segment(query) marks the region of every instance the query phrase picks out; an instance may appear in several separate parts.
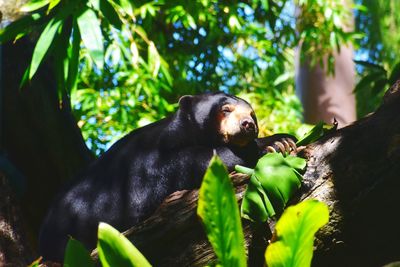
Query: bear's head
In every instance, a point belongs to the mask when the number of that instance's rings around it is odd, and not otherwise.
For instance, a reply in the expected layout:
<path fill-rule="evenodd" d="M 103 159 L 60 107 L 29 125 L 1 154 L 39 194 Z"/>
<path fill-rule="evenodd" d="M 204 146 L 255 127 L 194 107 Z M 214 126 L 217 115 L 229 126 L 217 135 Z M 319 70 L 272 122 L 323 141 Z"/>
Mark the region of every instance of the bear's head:
<path fill-rule="evenodd" d="M 240 98 L 220 92 L 218 93 L 208 93 L 194 96 L 188 95 L 181 97 L 179 101 L 180 113 L 184 115 L 190 121 L 190 125 L 197 131 L 207 137 L 210 142 L 214 142 L 243 147 L 258 136 L 258 126 L 256 117 L 254 111 L 248 102 Z"/>

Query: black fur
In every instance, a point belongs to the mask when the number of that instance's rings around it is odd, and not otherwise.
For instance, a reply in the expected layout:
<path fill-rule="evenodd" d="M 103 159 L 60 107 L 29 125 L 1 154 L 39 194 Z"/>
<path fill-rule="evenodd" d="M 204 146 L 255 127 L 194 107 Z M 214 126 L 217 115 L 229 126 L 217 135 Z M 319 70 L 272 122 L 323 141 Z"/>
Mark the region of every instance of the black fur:
<path fill-rule="evenodd" d="M 277 140 L 277 138 L 265 139 L 253 139 L 245 147 L 239 147 L 222 142 L 217 130 L 216 114 L 223 103 L 250 105 L 244 100 L 221 93 L 181 97 L 179 110 L 172 116 L 134 131 L 117 142 L 97 160 L 91 164 L 76 183 L 58 197 L 44 221 L 40 235 L 40 253 L 47 260 L 62 261 L 65 248 L 69 235 L 84 243 L 86 247 L 92 249 L 96 246 L 97 227 L 99 221 L 107 222 L 121 231 L 125 230 L 150 216 L 163 200 L 167 196 L 177 190 L 198 188 L 214 150 L 227 166 L 231 172 L 236 164 L 253 167 L 264 152 L 266 146 Z"/>

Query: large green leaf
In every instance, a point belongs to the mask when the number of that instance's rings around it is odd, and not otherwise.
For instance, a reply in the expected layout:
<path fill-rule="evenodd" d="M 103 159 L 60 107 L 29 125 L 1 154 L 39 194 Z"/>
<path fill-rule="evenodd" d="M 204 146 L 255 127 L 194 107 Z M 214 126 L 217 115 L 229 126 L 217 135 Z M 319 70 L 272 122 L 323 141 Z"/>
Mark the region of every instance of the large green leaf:
<path fill-rule="evenodd" d="M 252 175 L 244 195 L 241 206 L 241 213 L 242 217 L 252 221 L 266 222 L 268 218 L 275 216 L 275 211 L 269 199 L 261 185 L 258 179 L 253 175 Z"/>
<path fill-rule="evenodd" d="M 302 176 L 298 173 L 306 167 L 306 161 L 302 158 L 289 155 L 285 157 L 280 153 L 268 153 L 259 160 L 254 170 L 251 173 L 251 169 L 240 166 L 235 167 L 236 171 L 251 174 L 251 178 L 243 198 L 241 210 L 242 217 L 253 221 L 264 222 L 269 218 L 275 216 L 276 212 L 282 212 L 287 203 L 301 185 Z"/>
<path fill-rule="evenodd" d="M 275 230 L 276 236 L 275 240 L 268 246 L 265 254 L 266 262 L 269 267 L 303 267 L 310 266 L 313 252 L 313 244 L 314 236 L 318 229 L 327 223 L 329 219 L 329 213 L 328 208 L 324 203 L 314 200 L 308 200 L 287 208 L 278 222 L 277 222 Z"/>
<path fill-rule="evenodd" d="M 95 63 L 99 69 L 103 69 L 104 61 L 104 53 L 103 38 L 100 26 L 100 23 L 95 13 L 92 9 L 88 8 L 78 17 L 77 21 L 81 35 L 84 46 L 87 48 L 92 59 Z"/>
<path fill-rule="evenodd" d="M 74 239 L 70 238 L 67 244 L 67 245 L 64 258 L 64 267 L 75 267 L 82 266 L 89 267 L 94 266 L 94 263 L 91 258 L 88 251 L 86 249 L 80 242 Z"/>
<path fill-rule="evenodd" d="M 98 233 L 98 240 L 97 247 L 99 255 L 100 260 L 103 267 L 112 267 L 116 266 L 133 267 L 144 267 L 151 266 L 147 260 L 133 244 L 123 235 L 118 231 L 111 226 L 105 223 L 100 223 Z"/>
<path fill-rule="evenodd" d="M 246 260 L 244 246 L 244 240 L 238 206 L 233 187 L 229 178 L 228 172 L 221 160 L 218 156 L 214 156 L 211 160 L 208 168 L 205 174 L 199 193 L 199 197 L 197 213 L 201 217 L 209 240 L 212 245 L 221 265 L 224 266 L 246 266 Z"/>
<path fill-rule="evenodd" d="M 31 63 L 29 69 L 29 79 L 33 79 L 32 78 L 36 72 L 39 66 L 43 60 L 52 43 L 55 36 L 62 23 L 64 21 L 56 17 L 55 17 L 49 21 L 39 38 L 34 50 Z"/>

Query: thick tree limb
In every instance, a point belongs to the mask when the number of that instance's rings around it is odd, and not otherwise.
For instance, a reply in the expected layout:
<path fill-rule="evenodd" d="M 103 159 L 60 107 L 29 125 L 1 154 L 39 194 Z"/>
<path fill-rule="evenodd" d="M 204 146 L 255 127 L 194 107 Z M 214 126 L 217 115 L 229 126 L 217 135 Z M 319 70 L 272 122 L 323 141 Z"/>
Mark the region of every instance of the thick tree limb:
<path fill-rule="evenodd" d="M 306 148 L 304 154 L 308 159 L 308 166 L 304 178 L 304 184 L 296 200 L 302 200 L 311 198 L 323 201 L 330 207 L 330 222 L 319 232 L 316 244 L 317 249 L 314 258 L 314 266 L 378 266 L 400 258 L 400 213 L 398 207 L 400 203 L 400 83 L 397 82 L 386 95 L 384 103 L 375 113 L 349 126 L 332 133 Z M 197 190 L 177 192 L 168 197 L 151 218 L 127 231 L 127 235 L 133 242 L 155 266 L 203 266 L 216 260 L 196 215 Z M 255 227 L 257 233 L 267 233 L 262 237 L 256 235 L 254 229 L 244 222 L 247 245 L 251 246 L 251 251 L 263 251 L 269 234 L 268 230 L 260 231 L 260 226 Z M 247 179 L 245 175 L 233 174 L 231 176 L 236 187 L 238 200 L 242 198 Z M 250 265 L 255 265 L 261 260 L 254 257 Z M 272 221 L 268 226 L 273 229 Z"/>

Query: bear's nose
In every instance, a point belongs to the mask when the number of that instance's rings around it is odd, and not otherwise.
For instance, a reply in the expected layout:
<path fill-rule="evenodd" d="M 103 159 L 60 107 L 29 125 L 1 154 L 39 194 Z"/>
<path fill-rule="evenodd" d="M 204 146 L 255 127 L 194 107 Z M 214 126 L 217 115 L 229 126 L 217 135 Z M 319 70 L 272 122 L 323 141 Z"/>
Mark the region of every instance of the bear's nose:
<path fill-rule="evenodd" d="M 249 131 L 254 131 L 255 129 L 255 124 L 253 120 L 251 119 L 246 118 L 241 121 L 241 125 L 244 130 Z"/>

